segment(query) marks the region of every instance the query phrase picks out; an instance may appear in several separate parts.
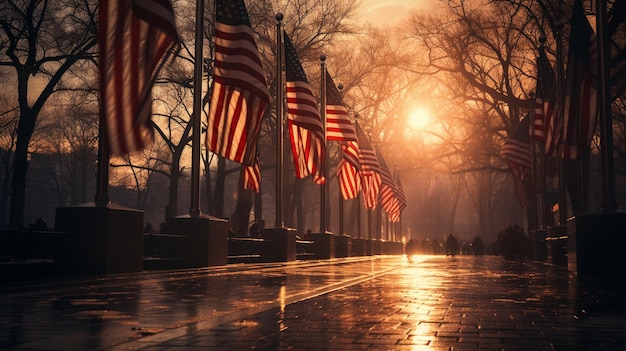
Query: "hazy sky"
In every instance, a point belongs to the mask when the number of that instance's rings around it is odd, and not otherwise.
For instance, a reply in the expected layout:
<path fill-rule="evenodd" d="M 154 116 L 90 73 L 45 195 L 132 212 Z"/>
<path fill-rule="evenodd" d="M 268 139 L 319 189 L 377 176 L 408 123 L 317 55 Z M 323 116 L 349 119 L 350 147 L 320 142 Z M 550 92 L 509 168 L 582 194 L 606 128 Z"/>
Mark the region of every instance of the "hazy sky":
<path fill-rule="evenodd" d="M 406 18 L 412 10 L 427 9 L 435 0 L 362 0 L 361 11 L 362 19 L 376 25 L 396 25 Z"/>

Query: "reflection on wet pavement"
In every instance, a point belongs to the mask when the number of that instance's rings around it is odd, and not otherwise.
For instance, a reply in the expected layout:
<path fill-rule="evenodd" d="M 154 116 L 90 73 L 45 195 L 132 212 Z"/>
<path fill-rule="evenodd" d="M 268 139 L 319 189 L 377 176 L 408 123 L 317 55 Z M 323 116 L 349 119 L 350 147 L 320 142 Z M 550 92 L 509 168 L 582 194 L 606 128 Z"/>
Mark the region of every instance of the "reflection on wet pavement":
<path fill-rule="evenodd" d="M 473 257 L 417 256 L 411 264 L 405 257 L 383 256 L 274 264 L 239 265 L 182 271 L 157 272 L 68 281 L 0 287 L 0 350 L 128 350 L 132 349 L 155 350 L 207 349 L 216 350 L 262 349 L 329 350 L 399 349 L 404 350 L 470 349 L 569 350 L 617 350 L 626 348 L 626 303 L 621 289 L 569 276 L 566 269 L 539 263 L 508 262 L 496 257 Z"/>

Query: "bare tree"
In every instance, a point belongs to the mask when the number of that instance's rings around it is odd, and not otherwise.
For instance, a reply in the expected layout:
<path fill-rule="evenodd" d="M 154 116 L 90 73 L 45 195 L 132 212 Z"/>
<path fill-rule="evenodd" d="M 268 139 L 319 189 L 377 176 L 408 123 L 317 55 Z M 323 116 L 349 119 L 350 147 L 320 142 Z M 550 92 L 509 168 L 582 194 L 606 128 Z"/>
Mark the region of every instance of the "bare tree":
<path fill-rule="evenodd" d="M 37 128 L 47 131 L 45 140 L 39 136 L 36 146 L 36 152 L 50 155 L 50 169 L 41 173 L 42 183 L 47 184 L 54 182 L 58 198 L 57 206 L 77 205 L 88 202 L 87 194 L 92 193 L 95 188 L 94 182 L 96 173 L 98 122 L 98 111 L 95 105 L 85 105 L 78 104 L 65 107 L 48 108 L 42 114 L 41 123 Z M 75 101 L 81 101 L 80 97 Z"/>
<path fill-rule="evenodd" d="M 0 111 L 0 223 L 5 223 L 10 190 L 11 176 L 12 165 L 13 165 L 14 152 L 17 136 L 17 132 L 18 111 L 17 107 L 11 108 L 7 97 L 2 96 L 0 99 L 0 105 L 9 108 L 5 111 Z"/>
<path fill-rule="evenodd" d="M 507 136 L 514 131 L 522 115 L 530 110 L 529 94 L 535 86 L 534 75 L 537 40 L 542 29 L 523 5 L 499 2 L 480 3 L 463 0 L 441 3 L 437 10 L 427 14 L 414 14 L 409 23 L 409 36 L 419 49 L 417 58 L 411 70 L 430 75 L 448 101 L 445 112 L 439 115 L 442 127 L 439 132 L 440 146 L 432 157 L 438 159 L 436 163 L 455 174 L 469 173 L 465 178 L 466 189 L 475 207 L 482 234 L 493 234 L 493 225 L 490 219 L 500 207 L 506 189 L 502 185 L 508 170 L 500 158 L 499 153 L 502 143 Z"/>
<path fill-rule="evenodd" d="M 0 25 L 2 36 L 0 40 L 0 68 L 13 68 L 18 101 L 19 117 L 12 178 L 10 226 L 15 228 L 23 226 L 23 214 L 25 202 L 26 176 L 28 166 L 27 157 L 31 137 L 35 128 L 37 119 L 44 105 L 52 95 L 63 87 L 62 82 L 70 83 L 66 76 L 74 65 L 83 60 L 91 60 L 96 42 L 95 12 L 98 7 L 88 0 L 73 0 L 61 2 L 46 0 L 35 0 L 27 1 L 5 0 L 0 5 Z M 40 92 L 34 91 L 32 87 L 35 80 L 43 86 Z"/>

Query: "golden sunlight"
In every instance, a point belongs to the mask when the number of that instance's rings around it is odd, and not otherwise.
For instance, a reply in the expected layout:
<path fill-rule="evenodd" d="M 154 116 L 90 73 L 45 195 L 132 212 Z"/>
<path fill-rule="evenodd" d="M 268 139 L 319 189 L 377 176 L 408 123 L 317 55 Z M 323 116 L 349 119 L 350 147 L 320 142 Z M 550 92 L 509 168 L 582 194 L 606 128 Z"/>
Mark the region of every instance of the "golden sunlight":
<path fill-rule="evenodd" d="M 414 129 L 422 130 L 427 129 L 430 124 L 432 120 L 430 111 L 424 107 L 419 107 L 412 110 L 409 115 L 408 120 L 409 126 Z"/>

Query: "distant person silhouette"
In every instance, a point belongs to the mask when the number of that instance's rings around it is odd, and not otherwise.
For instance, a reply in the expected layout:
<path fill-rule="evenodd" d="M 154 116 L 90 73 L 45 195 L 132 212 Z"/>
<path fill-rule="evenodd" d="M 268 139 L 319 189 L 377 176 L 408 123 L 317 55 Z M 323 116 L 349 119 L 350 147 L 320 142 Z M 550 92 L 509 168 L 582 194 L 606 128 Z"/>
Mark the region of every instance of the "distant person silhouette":
<path fill-rule="evenodd" d="M 405 248 L 405 253 L 409 261 L 411 262 L 413 261 L 413 257 L 417 252 L 417 244 L 412 238 L 406 243 Z"/>
<path fill-rule="evenodd" d="M 474 254 L 478 256 L 478 255 L 482 256 L 484 253 L 484 244 L 480 236 L 476 236 L 473 240 L 472 243 L 472 247 Z"/>
<path fill-rule="evenodd" d="M 446 255 L 454 256 L 459 253 L 459 245 L 457 240 L 452 233 L 450 233 L 447 238 L 446 243 Z"/>

